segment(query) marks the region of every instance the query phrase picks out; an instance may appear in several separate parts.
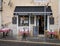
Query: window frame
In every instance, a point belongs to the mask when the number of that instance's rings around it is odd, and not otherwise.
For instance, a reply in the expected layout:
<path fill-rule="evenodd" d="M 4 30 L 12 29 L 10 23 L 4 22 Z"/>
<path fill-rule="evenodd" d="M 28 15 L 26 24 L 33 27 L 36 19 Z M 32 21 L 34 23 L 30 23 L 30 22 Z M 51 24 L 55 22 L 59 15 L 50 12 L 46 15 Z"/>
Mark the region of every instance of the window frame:
<path fill-rule="evenodd" d="M 25 18 L 23 19 L 23 16 L 20 16 L 18 17 L 18 26 L 29 26 L 29 16 L 24 16 L 24 17 L 27 17 L 28 19 Z M 28 21 L 28 23 L 25 23 L 26 21 Z M 23 19 L 23 20 L 22 20 Z"/>

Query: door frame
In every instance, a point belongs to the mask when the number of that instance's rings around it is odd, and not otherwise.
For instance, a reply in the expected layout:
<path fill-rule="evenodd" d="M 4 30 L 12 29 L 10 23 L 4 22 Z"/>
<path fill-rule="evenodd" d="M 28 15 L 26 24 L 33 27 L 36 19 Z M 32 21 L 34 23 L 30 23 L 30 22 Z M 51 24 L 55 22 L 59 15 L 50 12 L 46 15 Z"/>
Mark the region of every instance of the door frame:
<path fill-rule="evenodd" d="M 39 35 L 44 35 L 44 23 L 41 22 L 44 22 L 44 16 L 40 15 L 42 16 L 38 16 L 41 18 L 38 19 L 39 23 Z M 43 23 L 43 28 L 42 26 Z"/>
<path fill-rule="evenodd" d="M 49 16 L 47 16 L 47 30 L 49 30 Z M 39 18 L 38 20 L 36 15 L 36 26 L 39 26 Z M 44 24 L 45 22 L 46 18 L 45 20 L 46 15 L 42 15 L 44 16 Z M 44 25 L 44 33 L 45 33 L 45 23 Z M 39 34 L 39 31 L 38 34 L 38 35 L 41 35 L 42 34 Z M 44 35 L 43 33 L 42 36 L 43 35 Z M 39 30 L 39 29 L 38 28 L 38 30 Z"/>

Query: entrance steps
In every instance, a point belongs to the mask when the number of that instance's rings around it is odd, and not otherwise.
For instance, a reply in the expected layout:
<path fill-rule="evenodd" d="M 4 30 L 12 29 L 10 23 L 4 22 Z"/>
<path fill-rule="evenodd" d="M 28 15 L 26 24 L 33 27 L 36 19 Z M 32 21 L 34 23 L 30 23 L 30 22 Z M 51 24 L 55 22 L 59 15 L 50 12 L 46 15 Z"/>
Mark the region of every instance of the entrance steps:
<path fill-rule="evenodd" d="M 52 39 L 43 37 L 39 36 L 41 37 L 36 36 L 38 37 L 27 37 L 27 41 L 39 42 L 47 42 L 56 43 L 60 43 L 60 40 L 56 39 Z"/>
<path fill-rule="evenodd" d="M 44 37 L 44 35 L 38 35 L 38 37 Z"/>
<path fill-rule="evenodd" d="M 43 42 L 45 41 L 45 37 L 40 37 L 36 36 L 38 37 L 27 37 L 27 40 L 32 41 Z"/>

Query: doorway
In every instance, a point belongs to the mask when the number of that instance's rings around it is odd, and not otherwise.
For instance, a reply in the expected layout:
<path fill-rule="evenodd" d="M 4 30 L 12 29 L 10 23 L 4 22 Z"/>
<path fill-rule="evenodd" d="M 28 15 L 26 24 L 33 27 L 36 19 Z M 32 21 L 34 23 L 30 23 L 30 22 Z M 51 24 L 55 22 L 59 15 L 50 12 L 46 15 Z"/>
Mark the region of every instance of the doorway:
<path fill-rule="evenodd" d="M 44 16 L 39 16 L 39 34 L 44 34 Z"/>

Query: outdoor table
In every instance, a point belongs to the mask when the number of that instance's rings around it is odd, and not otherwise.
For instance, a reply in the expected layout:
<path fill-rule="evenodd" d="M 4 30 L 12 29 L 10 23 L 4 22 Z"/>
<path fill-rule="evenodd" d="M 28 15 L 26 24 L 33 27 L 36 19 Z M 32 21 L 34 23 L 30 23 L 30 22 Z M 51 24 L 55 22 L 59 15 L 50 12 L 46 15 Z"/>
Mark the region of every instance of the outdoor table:
<path fill-rule="evenodd" d="M 7 35 L 10 30 L 9 28 L 2 28 L 4 29 L 0 29 L 0 32 L 3 32 L 3 37 L 7 36 Z M 6 33 L 6 34 L 5 35 L 5 33 Z"/>
<path fill-rule="evenodd" d="M 27 35 L 29 35 L 29 32 L 28 31 L 24 32 L 25 31 L 19 31 L 19 34 L 22 35 L 25 33 Z"/>
<path fill-rule="evenodd" d="M 50 38 L 53 38 L 53 35 L 56 33 L 52 32 L 47 32 L 50 34 Z"/>

